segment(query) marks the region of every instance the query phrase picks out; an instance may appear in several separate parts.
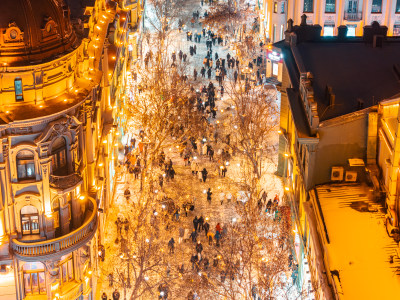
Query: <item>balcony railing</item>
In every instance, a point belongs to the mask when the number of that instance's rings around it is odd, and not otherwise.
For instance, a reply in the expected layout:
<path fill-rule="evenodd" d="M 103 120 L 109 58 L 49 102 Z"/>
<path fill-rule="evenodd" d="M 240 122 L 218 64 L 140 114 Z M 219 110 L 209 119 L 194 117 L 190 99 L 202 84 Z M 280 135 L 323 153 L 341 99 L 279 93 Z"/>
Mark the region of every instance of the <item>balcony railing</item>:
<path fill-rule="evenodd" d="M 77 173 L 71 173 L 73 174 L 63 176 L 51 175 L 50 176 L 50 186 L 53 188 L 64 190 L 69 188 L 73 188 L 75 187 L 83 181 L 82 177 Z"/>
<path fill-rule="evenodd" d="M 348 21 L 358 21 L 362 20 L 362 12 L 353 12 L 355 13 L 344 12 L 344 19 Z"/>
<path fill-rule="evenodd" d="M 90 214 L 82 225 L 77 229 L 64 236 L 54 239 L 31 243 L 27 243 L 14 239 L 11 241 L 11 245 L 14 255 L 25 261 L 34 261 L 46 258 L 46 260 L 50 256 L 54 256 L 59 257 L 79 248 L 81 246 L 91 240 L 97 229 L 97 206 L 96 202 L 93 198 L 89 197 L 88 198 L 92 203 L 93 210 L 89 212 Z"/>

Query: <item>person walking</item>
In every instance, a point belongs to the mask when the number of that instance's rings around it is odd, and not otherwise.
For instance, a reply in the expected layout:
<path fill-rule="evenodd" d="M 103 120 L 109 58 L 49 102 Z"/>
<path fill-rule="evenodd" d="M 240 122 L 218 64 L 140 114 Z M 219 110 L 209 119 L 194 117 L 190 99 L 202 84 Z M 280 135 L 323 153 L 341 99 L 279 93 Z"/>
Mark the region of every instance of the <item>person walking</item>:
<path fill-rule="evenodd" d="M 206 182 L 207 177 L 208 173 L 206 169 L 207 168 L 203 168 L 202 172 L 201 170 L 203 182 Z"/>
<path fill-rule="evenodd" d="M 216 241 L 216 246 L 219 247 L 220 245 L 221 234 L 220 231 L 216 231 L 215 235 L 214 236 L 214 237 Z"/>
<path fill-rule="evenodd" d="M 205 77 L 206 69 L 205 70 L 204 65 L 201 69 L 201 76 L 204 78 Z"/>
<path fill-rule="evenodd" d="M 171 253 L 169 254 L 174 253 L 174 248 L 175 242 L 173 238 L 172 236 L 168 243 L 169 251 L 170 249 L 169 253 Z"/>
<path fill-rule="evenodd" d="M 198 259 L 197 255 L 193 254 L 191 257 L 190 261 L 192 264 L 192 270 L 194 270 L 196 265 L 198 261 Z"/>
<path fill-rule="evenodd" d="M 203 226 L 205 233 L 206 237 L 207 237 L 209 230 L 210 226 L 208 222 L 206 221 Z"/>
<path fill-rule="evenodd" d="M 219 196 L 221 204 L 222 206 L 225 199 L 225 193 L 221 192 L 220 192 Z"/>
<path fill-rule="evenodd" d="M 228 168 L 224 165 L 222 169 L 222 176 L 225 177 L 226 175 L 227 169 Z"/>
<path fill-rule="evenodd" d="M 212 193 L 210 188 L 208 188 L 207 195 L 207 200 L 209 203 L 210 205 L 211 203 L 211 199 Z"/>
<path fill-rule="evenodd" d="M 180 226 L 179 231 L 178 243 L 181 244 L 184 237 L 185 230 L 182 226 L 181 228 Z"/>
<path fill-rule="evenodd" d="M 198 231 L 201 232 L 201 231 L 204 227 L 204 219 L 202 215 L 198 220 Z"/>
<path fill-rule="evenodd" d="M 196 215 L 194 219 L 193 220 L 193 224 L 195 232 L 196 231 L 198 230 L 199 220 Z"/>
<path fill-rule="evenodd" d="M 210 230 L 207 234 L 208 242 L 210 246 L 213 245 L 213 240 L 214 236 L 212 232 Z"/>
<path fill-rule="evenodd" d="M 197 239 L 197 235 L 198 235 L 196 230 L 194 228 L 190 236 L 192 240 L 193 243 L 196 243 Z"/>
<path fill-rule="evenodd" d="M 212 72 L 210 67 L 207 72 L 208 79 L 211 79 L 211 72 Z"/>
<path fill-rule="evenodd" d="M 203 250 L 203 247 L 200 241 L 198 241 L 196 246 L 196 250 L 199 261 L 201 261 L 201 254 Z"/>
<path fill-rule="evenodd" d="M 220 223 L 217 223 L 216 227 L 216 231 L 220 233 L 221 233 L 221 227 Z"/>
<path fill-rule="evenodd" d="M 118 290 L 115 290 L 112 294 L 113 300 L 119 300 L 120 296 L 120 292 L 119 294 Z"/>
<path fill-rule="evenodd" d="M 237 70 L 235 70 L 233 76 L 234 74 L 234 82 L 236 85 L 237 82 L 238 74 Z"/>
<path fill-rule="evenodd" d="M 106 293 L 104 291 L 101 297 L 102 300 L 107 300 L 108 298 Z"/>

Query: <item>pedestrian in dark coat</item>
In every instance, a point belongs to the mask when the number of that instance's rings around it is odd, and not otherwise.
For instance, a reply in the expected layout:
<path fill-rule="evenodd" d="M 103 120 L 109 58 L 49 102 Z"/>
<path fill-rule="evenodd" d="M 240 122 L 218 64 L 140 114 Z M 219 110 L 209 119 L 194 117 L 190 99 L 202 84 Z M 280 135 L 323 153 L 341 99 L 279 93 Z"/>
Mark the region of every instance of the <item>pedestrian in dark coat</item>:
<path fill-rule="evenodd" d="M 238 73 L 235 69 L 234 74 L 234 83 L 236 84 L 238 76 Z"/>
<path fill-rule="evenodd" d="M 106 293 L 104 291 L 101 297 L 102 300 L 107 300 L 108 298 Z"/>
<path fill-rule="evenodd" d="M 220 245 L 220 243 L 221 235 L 219 231 L 216 231 L 216 235 L 215 233 L 214 237 L 216 241 L 216 246 L 219 247 Z"/>
<path fill-rule="evenodd" d="M 173 238 L 173 237 L 169 240 L 168 245 L 170 251 L 170 255 L 172 253 L 174 253 L 174 246 L 175 242 Z"/>
<path fill-rule="evenodd" d="M 203 181 L 204 182 L 206 182 L 207 177 L 208 173 L 206 169 L 207 168 L 203 168 L 202 172 L 201 170 Z"/>
<path fill-rule="evenodd" d="M 197 239 L 197 230 L 196 232 L 194 228 L 190 236 L 192 240 L 193 243 L 196 243 Z"/>
<path fill-rule="evenodd" d="M 208 79 L 211 79 L 211 72 L 212 72 L 210 67 L 207 72 Z"/>
<path fill-rule="evenodd" d="M 202 215 L 198 220 L 198 227 L 200 233 L 201 231 L 204 227 L 204 219 Z"/>
<path fill-rule="evenodd" d="M 201 252 L 203 251 L 203 247 L 200 241 L 198 241 L 196 247 L 196 251 L 199 258 L 200 261 L 201 259 Z"/>
<path fill-rule="evenodd" d="M 205 222 L 203 226 L 205 233 L 206 237 L 209 231 L 210 226 L 208 222 Z"/>
<path fill-rule="evenodd" d="M 204 78 L 205 77 L 206 69 L 203 67 L 202 66 L 201 72 L 201 76 Z"/>
<path fill-rule="evenodd" d="M 115 290 L 112 295 L 113 299 L 114 300 L 119 300 L 120 296 L 120 293 L 116 290 Z"/>
<path fill-rule="evenodd" d="M 207 200 L 211 205 L 211 197 L 212 193 L 210 187 L 207 192 Z"/>
<path fill-rule="evenodd" d="M 197 265 L 198 259 L 197 255 L 193 254 L 191 257 L 190 261 L 192 264 L 192 270 L 194 270 L 196 263 Z"/>
<path fill-rule="evenodd" d="M 199 220 L 196 215 L 195 218 L 193 220 L 194 230 L 197 231 L 198 230 Z"/>

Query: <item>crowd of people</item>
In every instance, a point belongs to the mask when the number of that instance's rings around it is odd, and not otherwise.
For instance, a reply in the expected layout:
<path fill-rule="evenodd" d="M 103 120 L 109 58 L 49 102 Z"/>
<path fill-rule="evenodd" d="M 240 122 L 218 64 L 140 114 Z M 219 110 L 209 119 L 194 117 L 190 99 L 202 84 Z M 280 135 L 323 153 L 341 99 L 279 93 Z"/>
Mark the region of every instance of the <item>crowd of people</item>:
<path fill-rule="evenodd" d="M 203 114 L 208 126 L 207 134 L 201 137 L 189 137 L 179 149 L 179 154 L 187 169 L 204 187 L 204 198 L 209 205 L 228 205 L 236 198 L 233 192 L 220 190 L 214 191 L 211 182 L 218 178 L 224 179 L 228 173 L 231 158 L 235 154 L 231 145 L 230 134 L 222 135 L 218 124 L 214 121 L 217 116 L 216 101 L 224 97 L 224 83 L 228 76 L 236 84 L 240 75 L 240 59 L 228 53 L 224 54 L 218 53 L 217 47 L 225 46 L 228 41 L 226 37 L 216 34 L 210 29 L 203 28 L 201 31 L 191 30 L 186 31 L 186 40 L 188 44 L 188 54 L 181 49 L 174 50 L 171 54 L 173 67 L 179 62 L 184 63 L 188 62 L 188 55 L 203 62 L 199 74 L 195 65 L 193 69 L 193 87 L 200 84 L 200 75 L 202 84 L 195 92 L 194 109 Z M 236 271 L 241 261 L 232 262 L 221 268 L 220 262 L 222 258 L 215 250 L 224 243 L 232 229 L 232 225 L 210 216 L 196 208 L 197 197 L 193 194 L 191 199 L 182 203 L 170 199 L 164 192 L 160 192 L 159 196 L 162 203 L 167 203 L 163 212 L 158 215 L 154 212 L 154 218 L 167 218 L 176 225 L 176 232 L 171 231 L 171 236 L 167 243 L 169 255 L 174 255 L 179 244 L 179 249 L 191 248 L 191 254 L 178 268 L 179 273 L 190 272 L 203 272 L 208 273 L 212 270 L 220 273 L 221 281 L 234 280 Z M 125 159 L 124 164 L 128 173 L 135 175 L 131 179 L 135 180 L 140 178 L 143 166 L 147 163 L 143 160 L 143 133 L 140 132 L 125 145 Z M 160 174 L 158 183 L 160 191 L 164 190 L 166 183 L 175 180 L 176 173 L 174 165 L 180 162 L 168 157 L 162 151 L 158 158 L 158 163 Z M 264 192 L 258 202 L 260 213 L 267 213 L 279 222 L 279 197 L 267 200 L 268 194 Z M 116 222 L 118 235 L 122 237 L 122 231 L 129 226 L 126 219 L 118 218 Z M 249 67 L 257 66 L 257 81 L 261 82 L 262 77 L 259 70 L 262 63 L 262 58 L 258 57 L 247 66 Z M 168 286 L 159 285 L 159 299 L 167 299 L 169 291 Z M 150 49 L 143 58 L 146 69 L 154 56 Z M 193 27 L 200 17 L 200 11 L 194 11 L 191 22 Z M 132 203 L 130 188 L 126 187 L 124 194 L 127 202 Z M 203 42 L 206 46 L 207 52 L 203 59 L 202 52 L 198 50 Z M 198 299 L 195 291 L 189 291 L 188 299 Z M 120 296 L 116 289 L 112 294 L 113 300 L 118 300 Z M 184 26 L 183 22 L 179 20 L 178 25 L 179 32 L 183 30 Z M 192 220 L 193 226 L 187 227 L 188 220 Z M 101 299 L 108 299 L 104 292 Z M 205 77 L 209 80 L 208 84 L 204 84 Z"/>

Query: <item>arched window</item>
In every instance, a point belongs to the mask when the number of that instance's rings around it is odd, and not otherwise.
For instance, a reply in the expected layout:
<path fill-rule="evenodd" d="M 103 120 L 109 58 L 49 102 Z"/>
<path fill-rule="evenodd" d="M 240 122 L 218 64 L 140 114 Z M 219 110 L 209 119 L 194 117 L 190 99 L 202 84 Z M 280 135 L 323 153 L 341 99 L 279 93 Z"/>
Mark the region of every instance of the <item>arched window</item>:
<path fill-rule="evenodd" d="M 39 234 L 39 216 L 38 211 L 35 206 L 30 205 L 26 205 L 28 206 L 24 206 L 21 210 L 21 222 L 22 234 L 24 235 L 28 235 Z"/>
<path fill-rule="evenodd" d="M 66 142 L 65 138 L 61 137 L 58 137 L 52 144 L 51 148 L 52 168 L 52 173 L 55 175 L 67 175 L 68 173 L 66 159 Z"/>
<path fill-rule="evenodd" d="M 28 150 L 23 150 L 19 151 L 16 158 L 17 162 L 17 172 L 18 180 L 29 179 L 34 179 L 35 177 L 34 153 L 32 151 Z"/>

